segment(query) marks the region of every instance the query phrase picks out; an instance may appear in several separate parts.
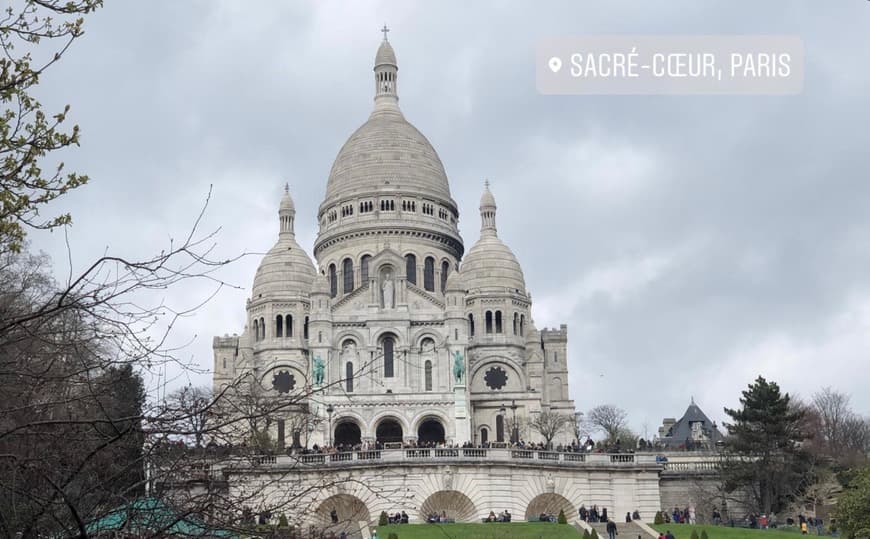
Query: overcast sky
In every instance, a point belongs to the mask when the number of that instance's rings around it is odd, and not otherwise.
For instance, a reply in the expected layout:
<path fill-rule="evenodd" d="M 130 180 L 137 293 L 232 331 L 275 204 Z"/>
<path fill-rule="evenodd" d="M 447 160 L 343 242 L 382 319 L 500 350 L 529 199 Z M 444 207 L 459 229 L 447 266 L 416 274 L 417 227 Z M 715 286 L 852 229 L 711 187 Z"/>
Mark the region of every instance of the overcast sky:
<path fill-rule="evenodd" d="M 489 178 L 499 207 L 499 234 L 522 263 L 538 328 L 568 323 L 571 392 L 579 411 L 607 402 L 627 409 L 633 428 L 652 437 L 663 416 L 680 416 L 692 397 L 712 418 L 722 421 L 722 406 L 736 406 L 740 391 L 760 373 L 803 397 L 826 385 L 851 393 L 855 410 L 870 416 L 870 138 L 870 1 L 792 2 L 420 2 L 110 1 L 86 23 L 86 35 L 42 81 L 40 97 L 49 110 L 68 104 L 83 133 L 81 147 L 64 155 L 68 168 L 91 175 L 91 183 L 62 198 L 52 209 L 72 211 L 75 225 L 68 231 L 76 269 L 106 250 L 129 256 L 146 256 L 187 231 L 213 184 L 205 228 L 221 227 L 217 250 L 223 257 L 244 251 L 266 252 L 277 238 L 277 205 L 286 180 L 297 203 L 297 239 L 310 254 L 316 232 L 316 213 L 333 159 L 344 141 L 367 117 L 372 106 L 372 63 L 386 21 L 398 59 L 401 108 L 439 151 L 461 212 L 461 230 L 467 250 L 479 238 L 478 202 L 484 178 Z M 542 96 L 535 89 L 535 46 L 546 37 L 609 34 L 796 34 L 806 48 L 806 85 L 802 95 L 782 97 Z M 178 340 L 193 340 L 184 356 L 210 369 L 212 336 L 242 331 L 247 298 L 259 256 L 235 262 L 222 276 L 245 289 L 227 289 L 177 327 Z M 60 275 L 68 271 L 62 234 L 33 233 L 32 245 L 53 255 Z M 210 292 L 203 285 L 169 292 L 168 302 L 190 305 Z M 193 384 L 209 383 L 209 376 L 192 374 Z"/>

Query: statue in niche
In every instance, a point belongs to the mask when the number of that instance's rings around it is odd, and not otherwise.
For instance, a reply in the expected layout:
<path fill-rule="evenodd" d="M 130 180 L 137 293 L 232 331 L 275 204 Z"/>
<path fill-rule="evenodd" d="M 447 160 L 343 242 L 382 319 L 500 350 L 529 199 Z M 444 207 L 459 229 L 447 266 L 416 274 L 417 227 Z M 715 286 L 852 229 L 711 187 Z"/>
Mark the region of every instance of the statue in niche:
<path fill-rule="evenodd" d="M 356 365 L 359 359 L 358 355 L 356 351 L 356 343 L 348 338 L 343 344 L 341 356 L 342 360 L 342 364 L 346 364 L 348 361 L 352 362 Z"/>
<path fill-rule="evenodd" d="M 454 381 L 458 384 L 462 383 L 464 376 L 464 360 L 461 352 L 457 350 L 453 352 L 454 357 L 453 368 Z"/>
<path fill-rule="evenodd" d="M 325 372 L 325 363 L 319 355 L 315 355 L 313 359 L 313 369 L 314 385 L 319 386 L 323 384 Z"/>
<path fill-rule="evenodd" d="M 387 271 L 384 275 L 382 286 L 382 295 L 383 307 L 387 309 L 392 309 L 394 306 L 394 286 L 391 273 Z"/>
<path fill-rule="evenodd" d="M 443 490 L 453 490 L 453 471 L 449 468 L 445 470 L 443 478 Z"/>

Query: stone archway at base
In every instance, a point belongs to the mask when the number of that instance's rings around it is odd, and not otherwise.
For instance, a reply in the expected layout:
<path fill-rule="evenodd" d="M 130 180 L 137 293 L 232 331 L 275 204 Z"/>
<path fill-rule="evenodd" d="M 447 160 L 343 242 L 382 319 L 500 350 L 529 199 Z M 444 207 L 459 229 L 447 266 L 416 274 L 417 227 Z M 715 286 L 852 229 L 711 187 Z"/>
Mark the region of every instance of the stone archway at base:
<path fill-rule="evenodd" d="M 315 515 L 316 525 L 321 531 L 339 536 L 344 531 L 348 538 L 362 538 L 362 527 L 369 525 L 371 520 L 370 511 L 363 501 L 355 496 L 347 494 L 337 494 L 326 499 L 318 505 Z"/>
<path fill-rule="evenodd" d="M 478 516 L 476 508 L 470 498 L 458 491 L 453 490 L 437 491 L 431 495 L 421 504 L 419 518 L 424 523 L 431 514 L 446 515 L 448 519 L 453 519 L 458 522 L 473 522 L 477 520 Z"/>
<path fill-rule="evenodd" d="M 560 510 L 564 511 L 565 515 L 569 522 L 576 516 L 576 510 L 571 502 L 563 496 L 553 493 L 544 493 L 533 498 L 528 505 L 525 514 L 526 521 L 538 521 L 541 514 L 558 516 Z"/>

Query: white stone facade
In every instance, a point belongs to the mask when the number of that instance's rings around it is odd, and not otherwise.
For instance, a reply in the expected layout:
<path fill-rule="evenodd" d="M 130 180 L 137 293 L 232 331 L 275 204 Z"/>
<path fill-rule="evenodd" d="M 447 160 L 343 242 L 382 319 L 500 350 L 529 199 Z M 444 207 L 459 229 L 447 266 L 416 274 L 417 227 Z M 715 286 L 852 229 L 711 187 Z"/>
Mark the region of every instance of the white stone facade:
<path fill-rule="evenodd" d="M 396 57 L 390 44 L 384 39 L 375 58 L 375 106 L 368 120 L 349 138 L 336 157 L 317 216 L 320 227 L 313 249 L 315 264 L 294 239 L 296 209 L 288 192 L 279 205 L 278 240 L 259 266 L 247 306 L 247 324 L 241 335 L 214 338 L 214 385 L 216 389 L 250 374 L 259 384 L 249 389 L 278 400 L 311 386 L 317 389 L 307 405 L 318 421 L 300 422 L 289 416 L 277 418 L 270 427 L 273 438 L 289 445 L 426 442 L 453 444 L 509 441 L 513 416 L 524 422 L 545 411 L 574 414 L 568 386 L 567 328 L 536 330 L 531 313 L 532 300 L 516 257 L 497 235 L 495 200 L 487 185 L 480 202 L 481 235 L 467 253 L 458 229 L 459 210 L 451 195 L 445 169 L 430 142 L 405 119 L 398 106 Z M 521 428 L 517 434 L 527 441 L 541 440 L 533 429 Z M 574 437 L 567 429 L 554 442 L 563 444 Z M 318 360 L 324 364 L 323 380 L 316 379 Z"/>

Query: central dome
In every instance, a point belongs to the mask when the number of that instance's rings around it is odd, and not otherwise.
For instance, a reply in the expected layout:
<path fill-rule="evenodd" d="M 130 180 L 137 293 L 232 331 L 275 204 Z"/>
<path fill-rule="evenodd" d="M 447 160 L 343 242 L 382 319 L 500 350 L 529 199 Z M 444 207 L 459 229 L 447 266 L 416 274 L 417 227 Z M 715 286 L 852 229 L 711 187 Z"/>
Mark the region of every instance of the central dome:
<path fill-rule="evenodd" d="M 375 60 L 375 107 L 368 120 L 351 135 L 339 152 L 332 167 L 327 184 L 326 201 L 333 203 L 351 197 L 376 193 L 388 185 L 403 192 L 436 198 L 447 202 L 451 201 L 448 180 L 442 163 L 437 153 L 425 136 L 405 119 L 398 105 L 397 78 L 398 68 L 395 53 L 389 42 L 384 40 L 378 49 Z"/>
<path fill-rule="evenodd" d="M 430 142 L 419 130 L 406 120 L 398 104 L 398 69 L 394 50 L 388 41 L 383 40 L 375 57 L 374 76 L 374 107 L 366 121 L 351 135 L 340 149 L 329 174 L 325 196 L 318 210 L 319 231 L 313 250 L 321 270 L 345 261 L 350 254 L 361 258 L 381 250 L 391 240 L 407 255 L 432 258 L 439 253 L 445 256 L 448 264 L 455 264 L 465 251 L 458 228 L 459 210 L 451 195 L 447 176 L 440 158 Z M 365 236 L 374 241 L 357 241 Z"/>
<path fill-rule="evenodd" d="M 450 200 L 449 184 L 443 165 L 435 150 L 423 134 L 406 120 L 397 107 L 378 107 L 361 127 L 355 131 L 340 150 L 331 169 L 327 185 L 326 200 L 333 201 L 338 199 L 377 192 L 386 185 L 444 200 Z"/>

